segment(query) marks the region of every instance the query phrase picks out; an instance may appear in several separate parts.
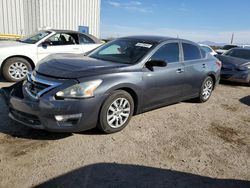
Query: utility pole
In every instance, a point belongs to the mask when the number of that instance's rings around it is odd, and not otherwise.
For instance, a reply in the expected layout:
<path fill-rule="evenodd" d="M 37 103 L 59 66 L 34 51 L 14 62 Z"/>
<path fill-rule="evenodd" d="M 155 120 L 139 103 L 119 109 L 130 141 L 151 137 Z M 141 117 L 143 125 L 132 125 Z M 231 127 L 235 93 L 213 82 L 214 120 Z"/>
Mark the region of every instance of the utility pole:
<path fill-rule="evenodd" d="M 231 44 L 233 44 L 234 38 L 234 31 L 232 34 L 231 40 Z"/>

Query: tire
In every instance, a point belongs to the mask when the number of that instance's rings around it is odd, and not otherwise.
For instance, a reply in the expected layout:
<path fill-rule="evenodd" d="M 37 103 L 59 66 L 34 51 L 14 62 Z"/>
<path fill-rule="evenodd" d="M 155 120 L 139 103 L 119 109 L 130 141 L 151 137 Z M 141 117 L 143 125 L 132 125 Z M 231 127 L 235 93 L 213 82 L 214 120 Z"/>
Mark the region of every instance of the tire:
<path fill-rule="evenodd" d="M 209 100 L 209 98 L 210 98 L 214 88 L 214 82 L 212 78 L 212 77 L 209 76 L 205 78 L 200 89 L 200 93 L 198 99 L 197 97 L 198 102 L 203 103 Z M 205 94 L 205 91 L 209 92 Z"/>
<path fill-rule="evenodd" d="M 118 132 L 125 128 L 129 122 L 133 114 L 134 110 L 134 101 L 130 94 L 125 91 L 121 90 L 117 90 L 112 93 L 106 100 L 103 105 L 100 112 L 99 119 L 98 128 L 105 133 L 113 133 Z"/>
<path fill-rule="evenodd" d="M 5 79 L 10 82 L 17 82 L 25 79 L 28 72 L 32 70 L 32 66 L 31 65 L 26 59 L 18 57 L 15 57 L 7 59 L 3 67 L 2 72 Z"/>

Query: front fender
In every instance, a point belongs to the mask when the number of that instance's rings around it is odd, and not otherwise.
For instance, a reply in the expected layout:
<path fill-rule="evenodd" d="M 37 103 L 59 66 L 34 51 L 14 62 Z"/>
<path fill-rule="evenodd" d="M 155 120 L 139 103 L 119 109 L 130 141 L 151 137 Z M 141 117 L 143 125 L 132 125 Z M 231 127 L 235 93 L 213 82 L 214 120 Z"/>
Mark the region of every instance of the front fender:
<path fill-rule="evenodd" d="M 22 90 L 23 81 L 19 82 L 18 82 L 8 87 L 4 87 L 0 89 L 0 94 L 4 100 L 7 106 L 9 103 L 9 101 L 11 96 L 14 91 L 16 91 L 21 92 Z"/>

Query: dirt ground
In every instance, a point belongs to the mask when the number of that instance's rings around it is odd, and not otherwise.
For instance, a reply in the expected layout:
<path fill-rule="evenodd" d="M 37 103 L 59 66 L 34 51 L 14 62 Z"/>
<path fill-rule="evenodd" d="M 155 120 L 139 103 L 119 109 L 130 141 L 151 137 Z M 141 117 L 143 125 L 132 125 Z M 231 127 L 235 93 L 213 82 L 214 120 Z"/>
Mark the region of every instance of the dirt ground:
<path fill-rule="evenodd" d="M 0 187 L 6 188 L 25 187 L 132 187 L 227 187 L 237 188 L 242 187 L 250 187 L 250 87 L 233 84 L 224 84 L 218 86 L 210 100 L 202 105 L 190 101 L 184 102 L 159 109 L 133 117 L 131 123 L 121 132 L 109 135 L 104 135 L 95 130 L 74 134 L 58 134 L 35 130 L 26 127 L 12 121 L 7 117 L 8 111 L 1 97 L 0 102 Z M 0 87 L 7 85 L 7 83 L 1 82 Z"/>

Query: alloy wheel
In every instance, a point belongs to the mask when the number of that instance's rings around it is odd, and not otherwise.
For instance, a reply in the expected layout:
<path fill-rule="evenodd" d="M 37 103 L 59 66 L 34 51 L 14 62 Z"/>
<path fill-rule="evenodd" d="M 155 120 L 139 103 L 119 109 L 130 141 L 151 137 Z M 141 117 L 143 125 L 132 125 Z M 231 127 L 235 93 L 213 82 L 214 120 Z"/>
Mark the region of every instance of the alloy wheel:
<path fill-rule="evenodd" d="M 128 119 L 130 115 L 131 109 L 129 101 L 125 98 L 117 98 L 109 107 L 107 113 L 107 121 L 110 127 L 114 128 L 118 128 L 124 125 Z"/>
<path fill-rule="evenodd" d="M 27 65 L 22 62 L 15 62 L 11 64 L 8 71 L 10 76 L 15 79 L 19 80 L 24 78 L 27 74 L 28 73 L 28 69 Z"/>
<path fill-rule="evenodd" d="M 202 92 L 202 96 L 204 100 L 207 100 L 210 96 L 212 92 L 213 88 L 213 81 L 210 79 L 208 79 L 204 84 Z"/>

